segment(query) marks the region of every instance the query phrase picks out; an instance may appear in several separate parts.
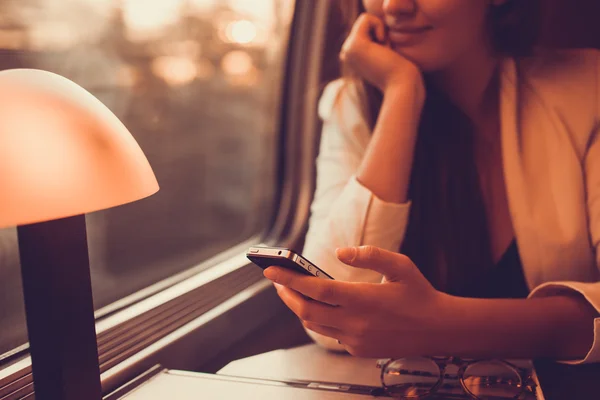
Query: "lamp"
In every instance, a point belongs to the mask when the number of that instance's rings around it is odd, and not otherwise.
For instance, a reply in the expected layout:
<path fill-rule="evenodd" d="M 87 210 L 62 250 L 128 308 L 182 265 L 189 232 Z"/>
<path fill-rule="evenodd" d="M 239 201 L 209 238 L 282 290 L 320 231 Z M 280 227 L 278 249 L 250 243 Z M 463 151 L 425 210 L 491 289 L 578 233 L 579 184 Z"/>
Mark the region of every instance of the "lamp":
<path fill-rule="evenodd" d="M 0 71 L 0 227 L 17 226 L 23 285 L 35 395 L 37 400 L 101 400 L 100 376 L 84 214 L 124 204 L 149 196 L 159 190 L 156 178 L 145 156 L 135 140 L 114 114 L 90 93 L 68 79 L 46 71 L 26 69 Z"/>

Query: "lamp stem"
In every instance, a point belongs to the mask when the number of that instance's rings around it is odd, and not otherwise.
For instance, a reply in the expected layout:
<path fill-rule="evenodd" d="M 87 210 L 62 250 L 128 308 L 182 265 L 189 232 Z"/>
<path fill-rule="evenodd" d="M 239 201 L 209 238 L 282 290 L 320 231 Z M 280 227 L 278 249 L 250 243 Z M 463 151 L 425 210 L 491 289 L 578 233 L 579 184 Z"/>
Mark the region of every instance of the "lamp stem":
<path fill-rule="evenodd" d="M 77 216 L 17 227 L 24 297 L 36 400 L 101 400 L 101 387 L 88 252 L 85 219 L 84 215 Z"/>

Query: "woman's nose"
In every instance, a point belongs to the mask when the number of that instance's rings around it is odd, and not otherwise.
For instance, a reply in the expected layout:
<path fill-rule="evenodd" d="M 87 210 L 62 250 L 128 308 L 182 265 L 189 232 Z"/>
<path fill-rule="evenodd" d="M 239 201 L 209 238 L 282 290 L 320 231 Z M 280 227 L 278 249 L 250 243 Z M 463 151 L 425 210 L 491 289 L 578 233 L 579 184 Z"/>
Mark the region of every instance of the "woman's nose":
<path fill-rule="evenodd" d="M 395 15 L 404 14 L 413 14 L 416 9 L 416 0 L 384 0 L 382 8 L 385 14 Z"/>

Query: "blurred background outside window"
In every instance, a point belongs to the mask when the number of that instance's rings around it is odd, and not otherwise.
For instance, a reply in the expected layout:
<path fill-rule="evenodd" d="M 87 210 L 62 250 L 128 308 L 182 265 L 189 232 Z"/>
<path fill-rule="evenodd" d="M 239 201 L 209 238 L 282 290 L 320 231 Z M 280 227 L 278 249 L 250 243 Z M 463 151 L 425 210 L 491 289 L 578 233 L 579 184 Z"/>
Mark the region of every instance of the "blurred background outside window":
<path fill-rule="evenodd" d="M 116 114 L 136 138 L 151 163 L 161 187 L 160 192 L 145 200 L 87 216 L 89 245 L 95 308 L 99 309 L 152 284 L 192 267 L 264 230 L 269 220 L 276 187 L 276 138 L 284 67 L 294 0 L 0 0 L 0 69 L 33 68 L 48 70 L 69 78 L 94 94 Z M 16 228 L 0 229 L 0 355 L 25 343 L 27 339 L 20 276 Z"/>

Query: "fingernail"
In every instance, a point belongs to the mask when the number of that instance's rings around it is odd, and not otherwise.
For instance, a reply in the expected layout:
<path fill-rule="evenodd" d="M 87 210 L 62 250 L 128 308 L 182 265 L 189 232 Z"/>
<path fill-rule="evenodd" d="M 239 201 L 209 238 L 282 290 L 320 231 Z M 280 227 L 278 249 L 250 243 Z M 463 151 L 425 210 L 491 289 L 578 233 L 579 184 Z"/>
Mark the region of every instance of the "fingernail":
<path fill-rule="evenodd" d="M 350 263 L 355 260 L 357 250 L 353 247 L 349 247 L 347 248 L 340 248 L 336 249 L 336 255 L 340 261 L 344 262 L 348 262 Z"/>
<path fill-rule="evenodd" d="M 263 273 L 263 274 L 266 278 L 275 282 L 277 277 L 277 272 L 274 268 L 270 267 L 266 269 L 265 269 Z"/>

